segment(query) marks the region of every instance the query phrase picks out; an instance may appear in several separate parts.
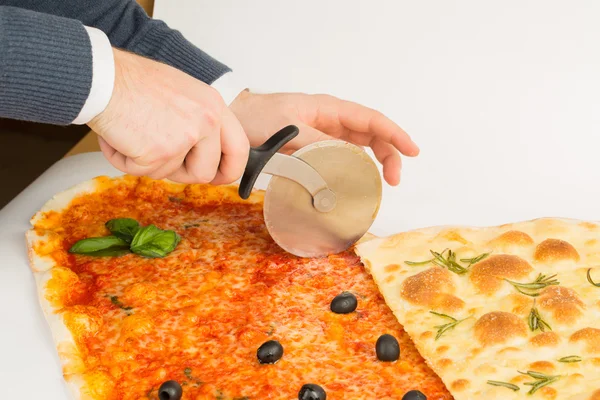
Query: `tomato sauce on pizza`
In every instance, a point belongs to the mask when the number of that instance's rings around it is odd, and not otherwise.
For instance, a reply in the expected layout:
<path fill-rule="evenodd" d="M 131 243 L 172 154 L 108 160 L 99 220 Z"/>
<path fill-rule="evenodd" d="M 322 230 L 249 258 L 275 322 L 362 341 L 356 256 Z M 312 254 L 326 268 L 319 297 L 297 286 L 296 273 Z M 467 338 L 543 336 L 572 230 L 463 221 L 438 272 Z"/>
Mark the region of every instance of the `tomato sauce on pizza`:
<path fill-rule="evenodd" d="M 57 344 L 66 381 L 77 382 L 80 399 L 159 399 L 159 387 L 169 380 L 180 385 L 182 399 L 248 400 L 253 399 L 295 399 L 304 384 L 315 384 L 324 390 L 328 399 L 401 399 L 409 390 L 419 390 L 430 399 L 452 399 L 439 378 L 430 370 L 384 301 L 370 275 L 352 251 L 320 259 L 302 259 L 286 253 L 270 239 L 262 218 L 262 192 L 255 192 L 247 202 L 239 199 L 235 187 L 214 187 L 206 185 L 181 185 L 141 178 L 126 177 L 114 179 L 97 178 L 92 189 L 77 194 L 60 210 L 43 210 L 34 220 L 34 230 L 38 239 L 30 251 L 54 263 L 46 273 L 40 295 L 72 335 L 73 347 L 64 342 Z M 175 231 L 179 239 L 175 248 L 163 257 L 145 257 L 131 252 L 111 257 L 70 253 L 70 249 L 81 239 L 108 236 L 107 221 L 122 218 L 136 220 L 142 227 L 152 225 L 161 230 Z M 398 361 L 381 361 L 376 354 L 376 342 L 384 333 L 396 338 L 401 351 Z M 332 300 L 343 293 L 356 299 L 355 310 L 345 313 L 332 311 Z M 276 357 L 272 363 L 261 361 L 257 353 L 263 344 L 263 358 Z M 57 326 L 52 325 L 53 334 L 59 335 Z"/>

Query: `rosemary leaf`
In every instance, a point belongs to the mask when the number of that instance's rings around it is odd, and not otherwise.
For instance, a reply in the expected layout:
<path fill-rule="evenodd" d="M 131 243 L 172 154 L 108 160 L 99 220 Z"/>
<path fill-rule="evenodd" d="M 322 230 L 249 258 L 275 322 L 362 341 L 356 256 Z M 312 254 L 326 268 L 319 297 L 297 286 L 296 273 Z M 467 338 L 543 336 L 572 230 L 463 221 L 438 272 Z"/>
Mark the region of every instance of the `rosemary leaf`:
<path fill-rule="evenodd" d="M 517 287 L 514 288 L 520 293 L 531 297 L 537 297 L 541 294 L 538 292 L 534 292 L 532 293 L 524 291 L 521 289 Z"/>
<path fill-rule="evenodd" d="M 448 315 L 440 313 L 434 311 L 430 311 L 430 313 L 434 314 L 434 315 L 450 319 L 453 321 L 457 321 L 456 319 Z"/>
<path fill-rule="evenodd" d="M 460 259 L 461 262 L 469 263 L 469 267 L 472 265 L 481 261 L 488 257 L 491 253 L 484 253 L 480 255 L 472 258 Z"/>
<path fill-rule="evenodd" d="M 504 280 L 511 284 L 516 290 L 523 294 L 528 296 L 535 297 L 539 296 L 540 290 L 552 285 L 559 285 L 560 283 L 556 278 L 555 280 L 556 274 L 548 277 L 540 273 L 536 279 L 532 282 L 528 283 L 521 283 L 505 279 Z"/>
<path fill-rule="evenodd" d="M 582 362 L 582 358 L 578 356 L 574 355 L 570 356 L 568 356 L 558 359 L 559 362 L 568 363 Z"/>
<path fill-rule="evenodd" d="M 539 372 L 533 371 L 528 371 L 525 373 L 519 371 L 519 373 L 526 375 L 528 375 L 536 379 L 547 379 L 549 376 L 545 374 Z"/>
<path fill-rule="evenodd" d="M 487 384 L 495 386 L 500 386 L 508 388 L 514 391 L 517 391 L 521 389 L 516 385 L 509 383 L 498 381 L 489 380 L 488 379 Z"/>
<path fill-rule="evenodd" d="M 430 260 L 414 262 L 415 261 L 404 261 L 405 263 L 406 264 L 410 266 L 417 266 L 426 265 L 432 262 L 433 260 L 434 259 L 430 259 Z"/>
<path fill-rule="evenodd" d="M 587 272 L 587 279 L 589 283 L 596 287 L 600 287 L 600 282 L 598 283 L 596 283 L 592 280 L 591 275 L 591 267 Z"/>

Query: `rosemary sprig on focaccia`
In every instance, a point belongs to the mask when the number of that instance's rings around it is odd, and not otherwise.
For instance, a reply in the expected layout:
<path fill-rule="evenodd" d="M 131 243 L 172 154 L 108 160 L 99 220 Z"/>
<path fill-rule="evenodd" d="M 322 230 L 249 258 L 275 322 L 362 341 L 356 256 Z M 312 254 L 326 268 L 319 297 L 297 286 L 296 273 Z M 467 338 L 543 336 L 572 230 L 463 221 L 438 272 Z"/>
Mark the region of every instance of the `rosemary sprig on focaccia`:
<path fill-rule="evenodd" d="M 527 296 L 536 297 L 540 295 L 540 291 L 545 288 L 552 285 L 559 285 L 560 283 L 556 278 L 555 280 L 556 274 L 551 276 L 547 276 L 541 273 L 540 273 L 536 279 L 532 282 L 528 283 L 523 283 L 515 282 L 507 279 L 503 279 L 511 284 L 517 291 Z"/>
<path fill-rule="evenodd" d="M 494 386 L 499 386 L 504 387 L 510 389 L 514 391 L 519 391 L 520 389 L 518 386 L 510 383 L 498 381 L 490 380 L 489 381 L 488 379 L 487 384 Z"/>
<path fill-rule="evenodd" d="M 449 249 L 446 249 L 441 252 L 430 250 L 433 258 L 423 261 L 405 261 L 405 264 L 412 266 L 419 266 L 426 265 L 430 263 L 449 270 L 459 275 L 467 273 L 472 265 L 488 257 L 490 253 L 484 253 L 475 257 L 460 259 L 460 262 L 469 264 L 466 267 L 459 264 L 456 260 L 456 253 Z M 448 252 L 447 256 L 444 255 Z"/>
<path fill-rule="evenodd" d="M 562 377 L 559 375 L 548 375 L 538 372 L 534 371 L 530 371 L 524 372 L 518 371 L 519 373 L 530 376 L 536 380 L 535 382 L 525 382 L 524 385 L 532 386 L 532 387 L 528 394 L 534 394 L 538 390 L 555 382 L 559 380 Z"/>
<path fill-rule="evenodd" d="M 553 329 L 550 326 L 541 316 L 535 305 L 535 299 L 534 303 L 528 317 L 528 324 L 531 331 L 534 332 L 538 329 L 542 332 L 545 332 L 546 329 L 551 330 Z"/>
<path fill-rule="evenodd" d="M 572 356 L 561 357 L 563 358 L 558 359 L 558 362 L 569 363 L 581 362 L 582 360 L 583 359 L 579 356 L 575 355 L 570 355 Z"/>
<path fill-rule="evenodd" d="M 526 372 L 517 371 L 521 374 L 526 375 L 534 379 L 534 382 L 525 382 L 522 384 L 532 387 L 527 394 L 531 395 L 543 387 L 547 386 L 559 380 L 562 377 L 559 375 L 548 375 L 538 372 L 530 370 Z M 488 379 L 487 384 L 494 386 L 499 386 L 504 387 L 510 389 L 514 391 L 518 391 L 521 389 L 516 385 L 511 383 L 499 381 L 489 380 Z"/>
<path fill-rule="evenodd" d="M 471 317 L 469 317 L 459 320 L 455 318 L 445 314 L 439 313 L 434 311 L 430 311 L 430 313 L 440 317 L 449 319 L 453 322 L 450 322 L 446 324 L 434 326 L 434 328 L 438 329 L 438 331 L 435 340 L 437 340 L 444 334 L 455 327 L 460 323 L 469 318 Z"/>

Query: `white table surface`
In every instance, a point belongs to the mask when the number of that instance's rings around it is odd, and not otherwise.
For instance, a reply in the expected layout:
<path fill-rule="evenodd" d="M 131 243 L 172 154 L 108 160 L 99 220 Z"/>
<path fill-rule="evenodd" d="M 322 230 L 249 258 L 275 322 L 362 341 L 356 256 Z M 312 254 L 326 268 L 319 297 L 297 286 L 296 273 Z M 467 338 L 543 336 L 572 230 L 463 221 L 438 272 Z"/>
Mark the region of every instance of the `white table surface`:
<path fill-rule="evenodd" d="M 372 232 L 382 235 L 401 230 L 441 224 L 489 225 L 544 216 L 554 216 L 600 220 L 600 48 L 599 1 L 526 1 L 482 2 L 473 0 L 416 2 L 412 1 L 304 0 L 299 2 L 270 0 L 243 1 L 239 0 L 156 0 L 155 15 L 182 32 L 193 42 L 232 67 L 239 78 L 260 90 L 322 92 L 353 100 L 381 110 L 405 128 L 423 149 L 418 159 L 405 160 L 401 187 L 385 188 L 382 208 Z M 98 153 L 61 160 L 0 212 L 0 381 L 4 398 L 61 400 L 67 398 L 50 333 L 38 305 L 34 282 L 26 260 L 24 234 L 30 217 L 53 194 L 99 174 L 118 174 Z"/>

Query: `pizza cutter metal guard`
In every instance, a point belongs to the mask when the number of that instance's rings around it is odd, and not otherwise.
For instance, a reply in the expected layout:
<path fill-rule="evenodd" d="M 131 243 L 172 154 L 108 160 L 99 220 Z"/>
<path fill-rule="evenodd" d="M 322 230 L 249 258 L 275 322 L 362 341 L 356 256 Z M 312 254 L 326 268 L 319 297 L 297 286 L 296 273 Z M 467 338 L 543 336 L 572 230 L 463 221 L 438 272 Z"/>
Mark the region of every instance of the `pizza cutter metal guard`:
<path fill-rule="evenodd" d="M 260 173 L 273 175 L 266 190 L 263 210 L 266 226 L 273 240 L 284 250 L 299 257 L 320 257 L 341 252 L 349 248 L 367 233 L 378 213 L 381 200 L 382 185 L 379 171 L 371 158 L 362 148 L 342 141 L 334 140 L 318 142 L 302 148 L 290 156 L 278 152 L 284 145 L 299 134 L 297 126 L 290 125 L 282 129 L 260 146 L 250 149 L 249 159 L 239 187 L 239 194 L 242 199 L 248 198 Z"/>

